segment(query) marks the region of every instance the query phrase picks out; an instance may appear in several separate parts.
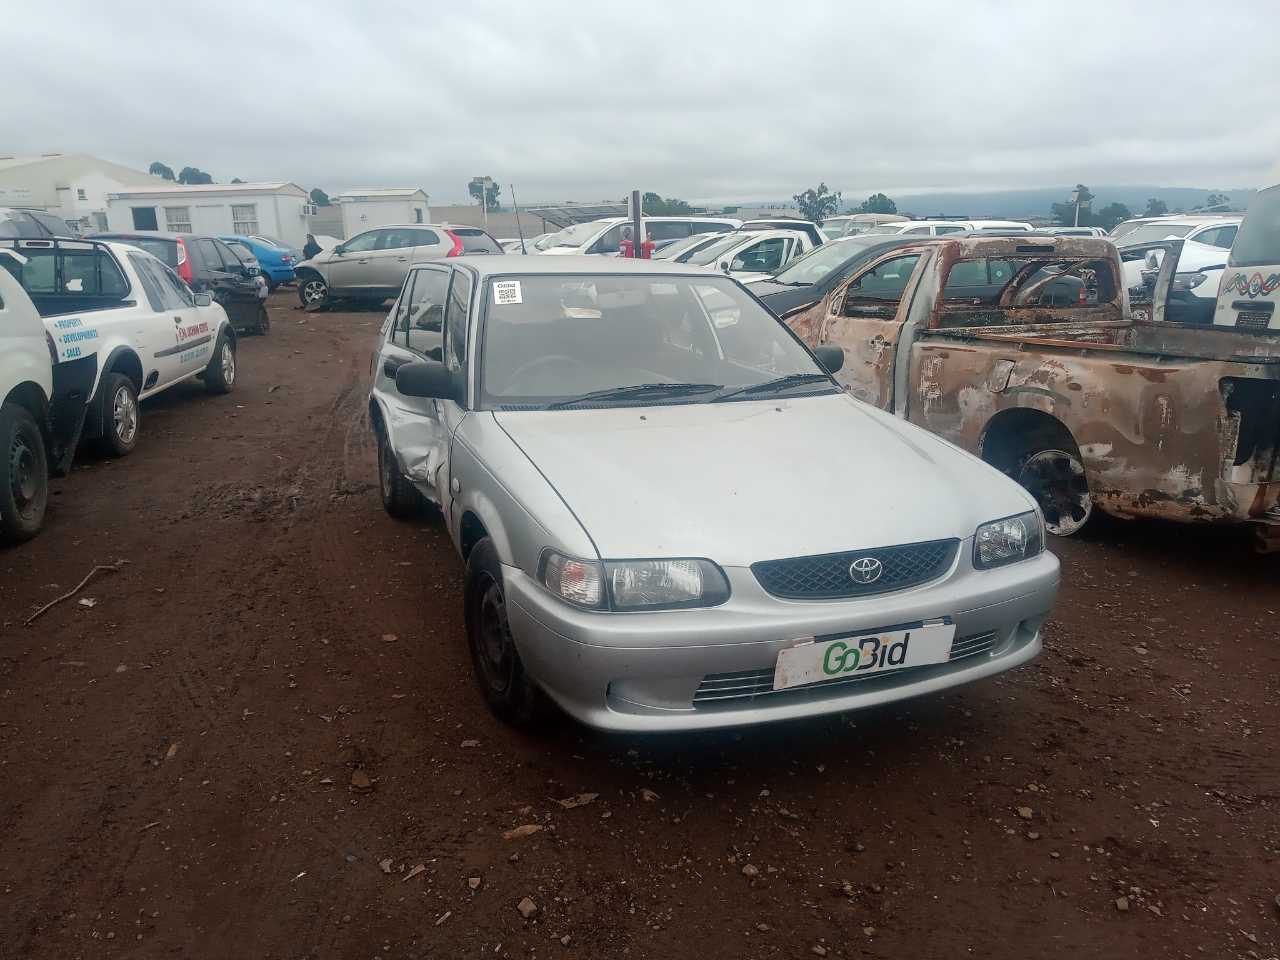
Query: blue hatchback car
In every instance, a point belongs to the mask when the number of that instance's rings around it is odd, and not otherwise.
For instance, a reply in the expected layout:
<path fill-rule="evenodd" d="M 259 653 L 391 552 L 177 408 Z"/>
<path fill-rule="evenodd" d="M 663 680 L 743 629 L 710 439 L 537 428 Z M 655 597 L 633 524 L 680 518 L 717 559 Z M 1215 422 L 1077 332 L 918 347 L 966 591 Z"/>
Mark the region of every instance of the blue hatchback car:
<path fill-rule="evenodd" d="M 280 284 L 293 282 L 295 278 L 294 266 L 295 260 L 290 251 L 264 242 L 259 238 L 249 236 L 227 235 L 220 238 L 225 241 L 237 241 L 250 249 L 258 261 L 261 273 L 266 278 L 269 287 L 273 289 Z"/>

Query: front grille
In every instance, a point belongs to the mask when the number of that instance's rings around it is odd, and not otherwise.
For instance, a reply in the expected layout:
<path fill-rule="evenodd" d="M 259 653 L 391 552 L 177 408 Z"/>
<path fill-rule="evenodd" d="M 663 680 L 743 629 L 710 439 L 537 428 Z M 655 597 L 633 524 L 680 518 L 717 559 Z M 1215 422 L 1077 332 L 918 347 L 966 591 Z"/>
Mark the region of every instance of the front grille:
<path fill-rule="evenodd" d="M 828 694 L 831 690 L 852 684 L 875 683 L 885 685 L 914 681 L 923 673 L 944 671 L 957 661 L 992 652 L 997 640 L 996 630 L 953 639 L 947 663 L 882 671 L 858 677 L 844 677 L 793 688 L 773 690 L 774 671 L 770 669 L 706 675 L 693 696 L 694 708 L 711 708 L 725 706 L 742 706 L 744 701 L 767 699 L 771 705 L 779 702 L 778 698 L 805 699 Z"/>
<path fill-rule="evenodd" d="M 904 589 L 939 577 L 950 568 L 960 541 L 954 538 L 926 542 L 797 558 L 758 562 L 750 568 L 765 591 L 780 598 L 805 600 L 845 598 L 878 594 Z M 852 578 L 851 564 L 869 557 L 881 564 L 881 573 L 872 583 L 859 583 Z"/>

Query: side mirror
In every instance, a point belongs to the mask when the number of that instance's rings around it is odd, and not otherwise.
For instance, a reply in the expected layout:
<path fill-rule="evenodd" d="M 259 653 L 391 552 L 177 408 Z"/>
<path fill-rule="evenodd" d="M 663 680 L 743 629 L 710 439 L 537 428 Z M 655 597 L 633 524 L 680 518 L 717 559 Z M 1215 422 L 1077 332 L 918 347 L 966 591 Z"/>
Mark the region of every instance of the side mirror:
<path fill-rule="evenodd" d="M 725 261 L 720 263 L 720 270 L 726 274 L 730 272 L 730 267 L 729 262 Z"/>
<path fill-rule="evenodd" d="M 814 348 L 814 353 L 821 366 L 827 373 L 834 374 L 844 366 L 844 349 L 834 345 L 825 345 Z"/>
<path fill-rule="evenodd" d="M 341 256 L 345 252 L 345 248 L 341 243 L 333 248 L 332 253 L 336 256 Z"/>
<path fill-rule="evenodd" d="M 194 293 L 194 304 L 198 307 L 206 307 L 211 305 L 213 301 L 212 295 L 207 292 Z"/>
<path fill-rule="evenodd" d="M 406 396 L 436 399 L 446 399 L 461 400 L 461 393 L 456 376 L 440 362 L 432 360 L 411 362 L 400 367 L 396 373 L 396 383 L 398 391 Z"/>

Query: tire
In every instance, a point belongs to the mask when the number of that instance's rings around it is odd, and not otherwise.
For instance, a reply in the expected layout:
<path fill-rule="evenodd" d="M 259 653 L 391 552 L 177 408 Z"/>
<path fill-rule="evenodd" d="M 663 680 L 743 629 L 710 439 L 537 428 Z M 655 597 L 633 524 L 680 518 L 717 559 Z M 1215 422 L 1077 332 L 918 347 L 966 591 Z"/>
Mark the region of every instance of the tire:
<path fill-rule="evenodd" d="M 14 403 L 0 407 L 0 544 L 15 544 L 31 540 L 40 530 L 48 504 L 48 460 L 43 436 L 35 420 L 28 410 Z"/>
<path fill-rule="evenodd" d="M 203 378 L 207 392 L 217 395 L 228 394 L 234 387 L 237 374 L 236 354 L 234 345 L 224 333 L 219 335 L 211 359 L 205 370 Z"/>
<path fill-rule="evenodd" d="M 126 456 L 135 448 L 140 430 L 140 414 L 136 388 L 130 378 L 120 373 L 110 373 L 103 377 L 100 420 L 102 431 L 99 444 L 105 454 L 116 457 Z"/>
<path fill-rule="evenodd" d="M 264 304 L 260 304 L 254 331 L 258 336 L 264 336 L 269 332 L 270 326 L 270 319 L 268 310 Z"/>
<path fill-rule="evenodd" d="M 312 309 L 322 307 L 329 300 L 329 290 L 326 280 L 315 274 L 309 274 L 298 278 L 298 293 L 300 304 L 305 308 Z"/>
<path fill-rule="evenodd" d="M 1095 513 L 1086 473 L 1078 450 L 1047 446 L 1027 452 L 1021 457 L 1014 472 L 1014 477 L 1037 501 L 1045 520 L 1046 529 L 1055 536 L 1066 537 L 1077 535 L 1086 529 L 1095 517 Z"/>
<path fill-rule="evenodd" d="M 387 513 L 397 519 L 410 519 L 420 515 L 422 506 L 422 497 L 416 488 L 402 475 L 393 450 L 383 431 L 379 430 L 377 434 L 378 442 L 378 461 L 379 487 L 382 503 Z"/>
<path fill-rule="evenodd" d="M 465 626 L 475 675 L 482 694 L 492 711 L 501 719 L 517 727 L 532 728 L 544 725 L 551 713 L 549 699 L 526 672 L 511 634 L 506 612 L 505 595 L 499 558 L 491 539 L 485 537 L 474 546 L 468 558 L 464 598 Z"/>

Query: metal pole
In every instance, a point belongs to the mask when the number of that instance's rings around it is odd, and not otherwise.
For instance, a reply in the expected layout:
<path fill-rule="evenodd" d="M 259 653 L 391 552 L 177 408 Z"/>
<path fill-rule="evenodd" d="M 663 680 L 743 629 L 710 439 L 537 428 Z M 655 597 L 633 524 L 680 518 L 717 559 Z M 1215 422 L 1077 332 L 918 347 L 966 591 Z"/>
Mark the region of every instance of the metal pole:
<path fill-rule="evenodd" d="M 525 244 L 520 217 L 520 211 L 513 183 L 510 187 L 517 224 L 518 235 L 521 243 L 521 251 L 523 255 L 528 253 Z"/>
<path fill-rule="evenodd" d="M 633 190 L 631 195 L 632 201 L 633 245 L 632 254 L 633 258 L 640 258 L 642 254 L 643 232 L 641 205 L 641 191 Z"/>

